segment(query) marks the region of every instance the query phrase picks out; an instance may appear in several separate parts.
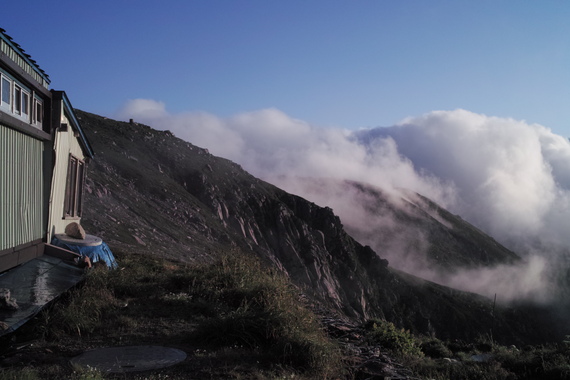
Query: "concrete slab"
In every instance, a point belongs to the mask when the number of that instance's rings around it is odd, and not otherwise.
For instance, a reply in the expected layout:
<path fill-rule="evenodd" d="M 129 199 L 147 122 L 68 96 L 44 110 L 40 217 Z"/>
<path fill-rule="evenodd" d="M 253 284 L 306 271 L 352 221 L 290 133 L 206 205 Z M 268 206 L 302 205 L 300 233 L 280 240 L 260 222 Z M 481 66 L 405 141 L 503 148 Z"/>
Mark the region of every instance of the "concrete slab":
<path fill-rule="evenodd" d="M 6 288 L 10 290 L 11 296 L 17 302 L 19 309 L 14 311 L 0 310 L 0 320 L 6 324 L 7 328 L 0 332 L 0 336 L 5 335 L 14 331 L 32 318 L 49 303 L 78 283 L 83 279 L 84 270 L 65 262 L 59 258 L 43 255 L 1 274 L 0 275 L 0 288 Z"/>
<path fill-rule="evenodd" d="M 187 356 L 185 352 L 177 349 L 159 346 L 125 346 L 121 347 L 114 347 L 104 348 L 88 351 L 72 359 L 70 363 L 86 368 L 88 367 L 95 368 L 104 373 L 118 373 L 143 371 L 168 367 L 184 361 Z"/>

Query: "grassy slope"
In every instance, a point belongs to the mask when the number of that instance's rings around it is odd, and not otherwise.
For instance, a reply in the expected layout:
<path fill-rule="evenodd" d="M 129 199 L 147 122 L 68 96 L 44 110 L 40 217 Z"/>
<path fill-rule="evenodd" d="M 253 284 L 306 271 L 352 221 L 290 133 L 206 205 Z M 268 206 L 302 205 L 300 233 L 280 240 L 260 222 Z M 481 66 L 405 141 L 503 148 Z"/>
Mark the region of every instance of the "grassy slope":
<path fill-rule="evenodd" d="M 284 278 L 265 268 L 252 257 L 233 252 L 209 265 L 195 266 L 137 254 L 118 254 L 121 270 L 109 271 L 103 268 L 89 271 L 85 284 L 67 295 L 17 335 L 20 342 L 29 337 L 42 337 L 31 345 L 18 349 L 18 343 L 4 355 L 10 359 L 2 364 L 14 370 L 0 372 L 0 380 L 10 373 L 19 374 L 32 372 L 42 379 L 83 378 L 85 371 L 70 367 L 67 361 L 85 350 L 97 347 L 152 344 L 180 348 L 189 354 L 188 360 L 174 367 L 145 373 L 145 379 L 273 378 L 277 374 L 294 374 L 301 378 L 341 373 L 339 350 L 322 332 L 314 315 L 303 306 L 295 289 Z M 123 374 L 120 379 L 139 379 L 138 374 Z"/>
<path fill-rule="evenodd" d="M 207 265 L 191 265 L 134 253 L 117 254 L 123 269 L 114 271 L 99 269 L 89 271 L 84 285 L 71 292 L 19 332 L 11 349 L 3 352 L 0 379 L 24 380 L 51 379 L 95 380 L 100 379 L 258 379 L 360 379 L 363 375 L 354 359 L 355 348 L 345 345 L 343 361 L 339 343 L 325 336 L 316 317 L 299 299 L 299 292 L 287 280 L 248 255 L 233 252 Z M 383 320 L 368 321 L 356 334 L 362 336 L 367 345 L 398 359 L 401 367 L 411 369 L 417 378 L 446 379 L 567 379 L 570 375 L 570 343 L 564 343 L 522 348 L 500 346 L 488 335 L 482 335 L 472 342 L 452 341 L 445 342 L 428 336 L 415 336 Z M 148 344 L 180 348 L 189 354 L 187 360 L 173 367 L 141 373 L 127 373 L 114 376 L 83 368 L 74 368 L 69 365 L 70 359 L 86 350 L 98 347 Z M 483 362 L 474 361 L 473 355 L 487 359 Z"/>

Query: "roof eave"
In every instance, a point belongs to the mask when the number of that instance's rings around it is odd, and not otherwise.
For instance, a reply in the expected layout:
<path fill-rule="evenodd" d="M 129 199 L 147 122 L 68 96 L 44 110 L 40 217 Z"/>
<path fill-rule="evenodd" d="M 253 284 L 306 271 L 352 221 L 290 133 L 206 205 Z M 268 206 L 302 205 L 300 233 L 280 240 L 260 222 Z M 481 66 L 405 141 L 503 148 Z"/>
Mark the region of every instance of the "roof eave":
<path fill-rule="evenodd" d="M 66 91 L 61 91 L 63 104 L 64 106 L 64 110 L 68 115 L 73 128 L 77 131 L 79 136 L 82 147 L 86 156 L 90 158 L 94 158 L 94 153 L 92 148 L 75 114 L 74 109 L 71 104 L 65 92 Z"/>

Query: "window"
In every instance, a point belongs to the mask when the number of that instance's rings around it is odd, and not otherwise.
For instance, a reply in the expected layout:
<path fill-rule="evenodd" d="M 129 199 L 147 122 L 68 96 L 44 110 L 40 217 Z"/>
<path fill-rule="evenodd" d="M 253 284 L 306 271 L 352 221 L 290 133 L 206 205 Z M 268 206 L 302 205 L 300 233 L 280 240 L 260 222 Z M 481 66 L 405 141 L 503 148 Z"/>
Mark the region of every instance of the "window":
<path fill-rule="evenodd" d="M 21 98 L 22 96 L 21 103 L 21 109 L 22 115 L 29 119 L 29 116 L 30 94 L 23 90 L 21 92 Z"/>
<path fill-rule="evenodd" d="M 42 129 L 43 116 L 43 105 L 42 100 L 35 96 L 34 95 L 32 102 L 30 106 L 30 111 L 31 117 L 30 117 L 32 125 L 40 129 Z"/>
<path fill-rule="evenodd" d="M 70 155 L 69 159 L 64 208 L 64 218 L 79 218 L 82 213 L 82 206 L 83 190 L 85 171 L 85 163 L 74 156 Z"/>
<path fill-rule="evenodd" d="M 42 129 L 43 117 L 43 103 L 42 98 L 29 88 L 25 86 L 9 75 L 4 72 L 0 72 L 0 109 L 4 112 L 11 114 L 21 120 L 37 128 Z"/>
<path fill-rule="evenodd" d="M 35 109 L 34 120 L 36 124 L 40 124 L 41 125 L 43 121 L 43 105 L 42 101 L 38 99 L 34 99 L 35 107 L 34 106 Z"/>
<path fill-rule="evenodd" d="M 1 102 L 3 106 L 9 106 L 11 103 L 11 81 L 5 77 L 3 76 L 2 75 L 1 82 Z"/>
<path fill-rule="evenodd" d="M 14 92 L 14 113 L 15 113 L 19 115 L 21 114 L 22 102 L 22 94 L 21 96 L 22 91 L 20 87 L 17 85 L 15 85 Z"/>
<path fill-rule="evenodd" d="M 78 161 L 77 174 L 77 185 L 76 202 L 76 206 L 77 216 L 81 216 L 82 214 L 82 209 L 83 191 L 85 175 L 85 163 L 81 161 Z"/>

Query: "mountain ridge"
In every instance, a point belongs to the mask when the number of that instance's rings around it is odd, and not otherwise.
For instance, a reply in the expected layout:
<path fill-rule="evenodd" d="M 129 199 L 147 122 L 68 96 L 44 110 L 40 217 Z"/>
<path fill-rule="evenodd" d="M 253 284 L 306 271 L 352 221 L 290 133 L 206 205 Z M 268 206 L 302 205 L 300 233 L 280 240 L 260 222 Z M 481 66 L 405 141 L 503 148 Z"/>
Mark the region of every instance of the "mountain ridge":
<path fill-rule="evenodd" d="M 444 287 L 395 270 L 369 246 L 359 243 L 346 232 L 340 219 L 329 207 L 321 207 L 300 197 L 288 193 L 253 176 L 231 161 L 212 156 L 208 151 L 178 139 L 167 131 L 161 132 L 140 124 L 115 121 L 78 110 L 77 114 L 95 150 L 96 158 L 89 167 L 85 200 L 84 224 L 87 230 L 102 237 L 115 249 L 141 252 L 188 262 L 208 261 L 220 251 L 239 250 L 253 252 L 284 273 L 309 297 L 354 319 L 363 320 L 373 317 L 384 318 L 415 332 L 437 336 L 443 339 L 469 339 L 492 331 L 498 339 L 515 343 L 541 341 L 552 338 L 558 334 L 548 326 L 536 332 L 532 327 L 544 322 L 539 309 L 523 307 L 497 306 L 488 298 Z"/>

